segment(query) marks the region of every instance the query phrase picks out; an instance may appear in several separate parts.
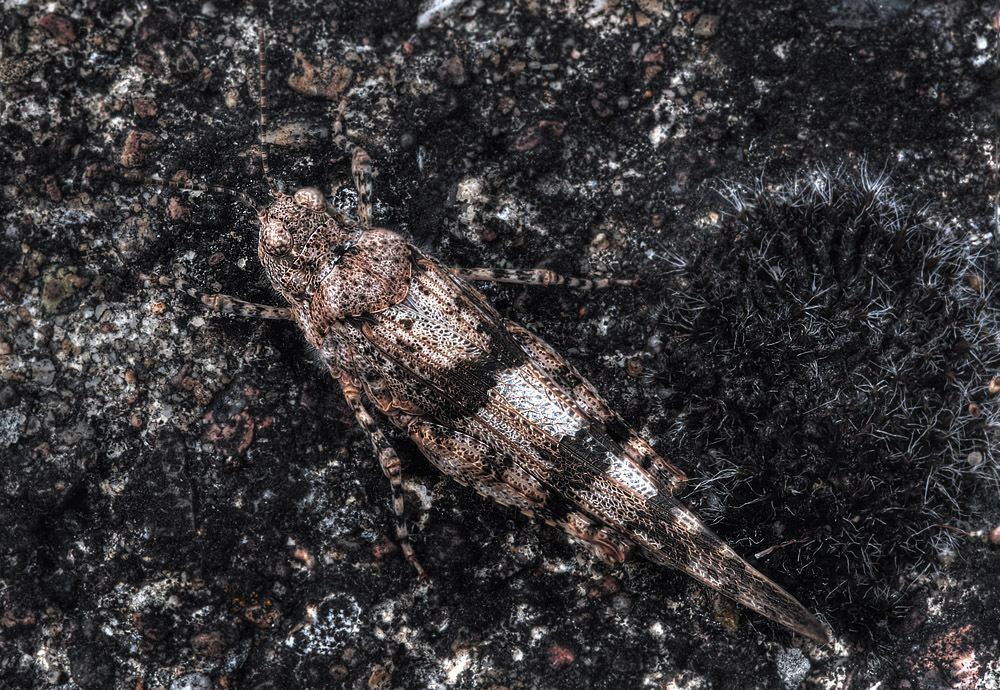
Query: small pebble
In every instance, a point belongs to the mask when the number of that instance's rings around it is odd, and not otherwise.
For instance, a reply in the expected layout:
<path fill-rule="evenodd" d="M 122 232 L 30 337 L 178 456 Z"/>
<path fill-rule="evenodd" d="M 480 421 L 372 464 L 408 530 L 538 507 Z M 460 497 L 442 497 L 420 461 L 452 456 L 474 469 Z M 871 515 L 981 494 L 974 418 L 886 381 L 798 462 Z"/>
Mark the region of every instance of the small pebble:
<path fill-rule="evenodd" d="M 289 75 L 287 82 L 290 88 L 301 94 L 333 101 L 339 101 L 344 91 L 350 83 L 353 76 L 352 70 L 345 66 L 336 64 L 318 65 L 313 63 L 299 50 L 295 55 L 295 60 L 302 71 L 301 75 L 293 73 Z"/>
<path fill-rule="evenodd" d="M 451 56 L 442 63 L 440 70 L 441 75 L 450 83 L 454 86 L 461 86 L 466 83 L 467 79 L 464 67 L 460 59 L 456 56 Z"/>
<path fill-rule="evenodd" d="M 211 679 L 206 675 L 199 673 L 192 673 L 176 678 L 169 686 L 170 690 L 211 690 L 212 686 Z"/>
<path fill-rule="evenodd" d="M 190 641 L 191 646 L 197 656 L 211 658 L 217 658 L 222 656 L 227 647 L 225 640 L 222 634 L 216 631 L 197 634 L 193 636 Z"/>
<path fill-rule="evenodd" d="M 55 13 L 48 13 L 39 20 L 39 26 L 44 29 L 61 45 L 69 45 L 75 41 L 76 37 L 75 29 L 71 20 L 67 17 L 63 15 Z"/>
<path fill-rule="evenodd" d="M 695 35 L 703 37 L 709 37 L 717 35 L 719 31 L 720 21 L 719 15 L 707 14 L 703 14 L 698 19 L 693 31 Z"/>
<path fill-rule="evenodd" d="M 155 148 L 157 143 L 157 138 L 154 134 L 138 130 L 132 130 L 127 137 L 122 151 L 121 158 L 122 165 L 127 168 L 132 168 L 140 166 L 146 159 L 149 152 Z"/>
<path fill-rule="evenodd" d="M 50 359 L 41 359 L 30 364 L 31 376 L 33 382 L 40 386 L 49 386 L 54 382 L 55 376 L 55 365 Z"/>

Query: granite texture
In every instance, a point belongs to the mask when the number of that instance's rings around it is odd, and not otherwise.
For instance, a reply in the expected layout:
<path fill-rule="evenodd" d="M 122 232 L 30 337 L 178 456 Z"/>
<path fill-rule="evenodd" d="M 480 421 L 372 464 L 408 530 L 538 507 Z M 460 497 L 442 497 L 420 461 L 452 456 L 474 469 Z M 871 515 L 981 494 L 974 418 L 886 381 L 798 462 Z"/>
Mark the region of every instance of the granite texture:
<path fill-rule="evenodd" d="M 995 235 L 999 23 L 995 2 L 442 2 L 436 15 L 406 0 L 286 4 L 279 11 L 240 2 L 170 3 L 150 10 L 108 2 L 3 2 L 0 61 L 0 688 L 994 688 L 1000 686 L 1000 397 L 988 385 L 1000 372 L 991 326 L 998 310 Z M 347 132 L 373 156 L 377 223 L 401 231 L 422 249 L 458 266 L 546 267 L 573 275 L 639 276 L 640 284 L 598 293 L 482 286 L 502 313 L 543 336 L 664 454 L 689 472 L 686 499 L 743 555 L 795 594 L 832 629 L 834 643 L 822 648 L 722 599 L 683 575 L 638 560 L 610 569 L 559 533 L 483 500 L 443 477 L 398 437 L 414 545 L 432 579 L 420 584 L 394 542 L 389 486 L 335 384 L 318 366 L 292 325 L 212 315 L 192 298 L 146 285 L 141 271 L 168 271 L 206 289 L 276 304 L 257 264 L 254 214 L 226 197 L 167 191 L 122 180 L 124 169 L 244 189 L 264 200 L 257 135 L 257 31 L 267 30 L 270 153 L 273 177 L 286 189 L 314 184 L 351 209 L 349 163 L 329 141 L 342 95 Z M 793 238 L 807 223 L 792 180 L 815 179 L 817 169 L 863 189 L 864 169 L 887 180 L 878 212 L 953 252 L 938 294 L 897 286 L 880 341 L 848 337 L 875 321 L 874 309 L 823 304 L 837 318 L 836 367 L 816 342 L 799 358 L 799 332 L 750 328 L 754 315 L 776 324 L 788 314 L 769 267 L 798 254 Z M 737 215 L 724 193 L 729 182 L 758 208 L 780 197 L 795 228 L 736 232 Z M 866 245 L 906 261 L 884 263 L 882 284 L 914 286 L 934 262 L 900 240 Z M 855 373 L 880 362 L 934 362 L 936 375 L 914 380 L 886 376 L 891 394 Z M 815 259 L 814 268 L 835 292 L 849 284 L 836 259 Z M 879 423 L 903 399 L 905 443 Z M 827 413 L 831 401 L 864 399 L 870 406 Z M 702 302 L 715 308 L 713 324 L 695 320 Z M 769 382 L 782 381 L 780 396 L 761 397 Z M 939 323 L 943 341 L 920 329 Z"/>

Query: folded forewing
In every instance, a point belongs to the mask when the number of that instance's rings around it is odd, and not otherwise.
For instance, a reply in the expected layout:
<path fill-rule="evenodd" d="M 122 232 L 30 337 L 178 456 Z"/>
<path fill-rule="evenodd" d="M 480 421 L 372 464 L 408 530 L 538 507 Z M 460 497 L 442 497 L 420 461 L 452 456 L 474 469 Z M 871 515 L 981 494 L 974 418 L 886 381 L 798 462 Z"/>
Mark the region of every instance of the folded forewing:
<path fill-rule="evenodd" d="M 379 406 L 404 428 L 432 461 L 448 474 L 494 499 L 540 517 L 599 547 L 612 560 L 619 560 L 632 544 L 642 548 L 650 559 L 678 568 L 763 614 L 816 639 L 823 639 L 822 627 L 794 598 L 750 566 L 670 494 L 683 474 L 664 461 L 604 404 L 585 380 L 540 341 L 518 327 L 508 324 L 470 288 L 432 260 L 420 259 L 407 298 L 387 311 L 346 322 L 338 336 L 349 341 L 355 356 L 353 372 Z"/>

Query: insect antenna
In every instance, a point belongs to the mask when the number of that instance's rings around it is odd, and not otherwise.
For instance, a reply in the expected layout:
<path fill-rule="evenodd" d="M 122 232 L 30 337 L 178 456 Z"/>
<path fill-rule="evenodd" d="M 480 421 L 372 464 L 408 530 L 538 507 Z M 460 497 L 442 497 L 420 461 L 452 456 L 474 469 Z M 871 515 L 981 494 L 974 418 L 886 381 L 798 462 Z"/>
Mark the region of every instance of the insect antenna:
<path fill-rule="evenodd" d="M 273 197 L 283 196 L 270 173 L 268 149 L 264 134 L 267 125 L 266 60 L 266 41 L 265 32 L 262 27 L 258 32 L 259 82 L 258 142 L 263 176 Z M 132 171 L 126 171 L 120 174 L 124 179 L 136 182 L 142 185 L 165 187 L 182 190 L 227 195 L 259 213 L 264 208 L 245 192 L 230 187 L 186 181 L 182 182 L 167 180 L 154 175 L 145 175 Z"/>
<path fill-rule="evenodd" d="M 259 117 L 258 134 L 263 175 L 271 193 L 275 197 L 279 197 L 283 194 L 277 187 L 270 173 L 268 149 L 264 134 L 266 130 L 267 120 L 267 105 L 266 78 L 267 74 L 266 59 L 266 46 L 265 31 L 262 25 L 258 33 L 258 44 L 259 66 L 258 72 L 259 80 Z"/>
<path fill-rule="evenodd" d="M 182 190 L 226 195 L 232 197 L 242 204 L 258 212 L 262 209 L 246 192 L 228 187 L 187 181 L 183 182 L 168 180 L 155 176 L 144 175 L 133 171 L 126 171 L 120 174 L 125 179 L 139 183 L 143 185 L 165 187 Z"/>

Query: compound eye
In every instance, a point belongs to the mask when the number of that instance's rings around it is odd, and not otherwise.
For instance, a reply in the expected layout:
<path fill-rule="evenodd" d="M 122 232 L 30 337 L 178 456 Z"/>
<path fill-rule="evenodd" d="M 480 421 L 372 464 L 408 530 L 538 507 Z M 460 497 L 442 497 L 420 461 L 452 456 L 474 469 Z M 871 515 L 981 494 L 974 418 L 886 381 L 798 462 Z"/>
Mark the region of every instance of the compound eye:
<path fill-rule="evenodd" d="M 321 191 L 315 188 L 303 188 L 296 191 L 293 196 L 293 200 L 296 204 L 317 212 L 325 209 L 326 202 L 325 197 Z"/>
<path fill-rule="evenodd" d="M 286 254 L 290 251 L 292 244 L 292 238 L 284 223 L 278 220 L 269 220 L 263 227 L 260 236 L 260 243 L 265 252 L 270 255 L 279 256 Z"/>

